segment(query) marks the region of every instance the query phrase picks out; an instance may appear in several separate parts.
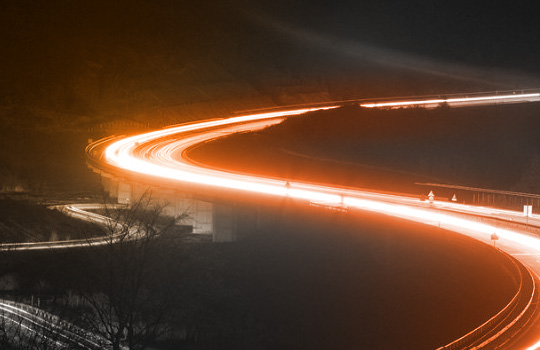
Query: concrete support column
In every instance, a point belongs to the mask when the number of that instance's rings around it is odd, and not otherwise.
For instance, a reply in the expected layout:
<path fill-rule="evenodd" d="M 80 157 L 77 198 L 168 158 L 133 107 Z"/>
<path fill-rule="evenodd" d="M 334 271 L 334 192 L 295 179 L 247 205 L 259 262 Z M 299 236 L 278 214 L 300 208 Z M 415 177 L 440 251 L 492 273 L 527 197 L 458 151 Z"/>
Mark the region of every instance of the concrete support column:
<path fill-rule="evenodd" d="M 180 224 L 190 226 L 193 228 L 192 233 L 211 233 L 212 229 L 211 228 L 203 227 L 207 215 L 205 215 L 204 210 L 205 204 L 198 205 L 198 201 L 194 199 L 192 195 L 180 192 L 169 190 L 153 190 L 152 196 L 157 198 L 165 205 L 164 210 L 165 214 L 174 217 L 182 217 Z M 198 211 L 200 210 L 204 211 L 201 213 Z"/>
<path fill-rule="evenodd" d="M 117 188 L 117 199 L 118 203 L 131 205 L 133 199 L 132 190 L 132 185 L 122 180 L 118 181 Z"/>
<path fill-rule="evenodd" d="M 234 208 L 229 205 L 218 204 L 216 203 L 213 207 L 213 219 L 214 223 L 213 232 L 213 242 L 225 242 L 234 241 L 236 238 L 236 232 L 234 216 Z"/>
<path fill-rule="evenodd" d="M 193 234 L 210 234 L 214 233 L 216 229 L 215 222 L 215 217 L 214 212 L 216 204 L 211 203 L 206 201 L 194 200 L 192 213 L 193 219 Z"/>
<path fill-rule="evenodd" d="M 111 187 L 111 178 L 102 174 L 101 177 L 101 183 L 105 192 L 108 193 L 110 193 Z"/>
<path fill-rule="evenodd" d="M 180 224 L 192 226 L 192 232 L 195 234 L 212 234 L 214 231 L 214 204 L 209 202 L 195 199 L 192 195 L 180 192 L 161 190 L 154 190 L 153 197 L 160 200 L 165 204 L 165 214 L 171 216 L 182 216 L 183 218 Z"/>
<path fill-rule="evenodd" d="M 145 195 L 149 195 L 152 200 L 164 205 L 165 214 L 171 216 L 182 216 L 181 225 L 192 226 L 193 234 L 212 234 L 214 242 L 224 242 L 233 241 L 258 231 L 259 219 L 258 209 L 253 206 L 231 202 L 215 201 L 211 196 L 204 197 L 205 201 L 198 199 L 190 192 L 182 192 L 169 188 L 165 188 L 137 182 L 133 182 L 107 174 L 101 173 L 101 182 L 105 190 L 111 198 L 116 198 L 118 203 L 132 205 L 138 201 Z"/>
<path fill-rule="evenodd" d="M 214 221 L 213 240 L 216 242 L 223 242 L 234 241 L 246 236 L 253 234 L 259 230 L 259 221 L 258 208 L 251 206 L 235 204 L 214 204 Z"/>
<path fill-rule="evenodd" d="M 235 219 L 234 217 L 236 223 L 235 227 L 236 231 L 235 238 L 237 239 L 251 235 L 257 232 L 260 228 L 259 211 L 257 207 L 252 206 L 240 205 L 236 205 L 235 208 Z"/>
<path fill-rule="evenodd" d="M 131 204 L 135 203 L 141 199 L 146 193 L 152 194 L 149 192 L 150 186 L 146 185 L 136 182 L 132 182 L 131 185 Z"/>
<path fill-rule="evenodd" d="M 117 178 L 113 177 L 111 177 L 109 181 L 110 184 L 109 189 L 109 196 L 112 198 L 118 198 L 118 189 L 119 181 Z"/>

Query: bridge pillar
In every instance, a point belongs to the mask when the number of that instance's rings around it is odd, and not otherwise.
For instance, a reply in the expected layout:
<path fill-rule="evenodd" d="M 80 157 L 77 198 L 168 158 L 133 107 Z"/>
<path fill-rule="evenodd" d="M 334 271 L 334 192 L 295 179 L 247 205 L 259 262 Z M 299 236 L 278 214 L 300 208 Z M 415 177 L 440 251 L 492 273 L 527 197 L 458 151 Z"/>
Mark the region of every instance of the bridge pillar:
<path fill-rule="evenodd" d="M 115 177 L 111 177 L 110 182 L 109 196 L 117 199 L 118 197 L 119 179 Z"/>
<path fill-rule="evenodd" d="M 141 198 L 147 194 L 149 187 L 140 183 L 136 182 L 132 182 L 134 183 L 131 183 L 131 204 L 135 203 L 141 199 Z"/>
<path fill-rule="evenodd" d="M 250 205 L 229 202 L 215 201 L 211 198 L 198 199 L 194 194 L 181 192 L 168 188 L 164 188 L 126 180 L 122 178 L 118 178 L 113 175 L 100 172 L 102 186 L 111 198 L 115 198 L 118 203 L 131 205 L 139 200 L 145 195 L 150 195 L 152 200 L 164 205 L 164 214 L 171 216 L 184 216 L 180 224 L 192 226 L 192 234 L 212 234 L 214 242 L 225 242 L 234 241 L 257 230 L 258 226 L 258 210 Z"/>
<path fill-rule="evenodd" d="M 255 233 L 259 230 L 260 222 L 259 208 L 252 206 L 237 204 L 235 207 L 235 215 L 234 219 L 236 224 L 235 225 L 235 239 L 237 239 L 251 235 Z"/>
<path fill-rule="evenodd" d="M 116 194 L 117 202 L 121 204 L 128 204 L 128 205 L 132 203 L 132 185 L 122 180 L 118 180 L 116 188 L 117 188 Z"/>
<path fill-rule="evenodd" d="M 225 242 L 234 241 L 251 234 L 255 233 L 259 227 L 259 220 L 258 209 L 253 207 L 234 203 L 232 204 L 214 204 L 214 221 L 213 240 L 216 242 Z"/>
<path fill-rule="evenodd" d="M 213 232 L 213 242 L 228 242 L 236 240 L 236 235 L 234 215 L 234 209 L 232 206 L 221 204 L 214 204 L 213 213 L 213 219 L 214 223 Z"/>
<path fill-rule="evenodd" d="M 105 174 L 101 174 L 101 183 L 105 192 L 109 194 L 111 193 L 112 181 L 112 177 Z"/>
<path fill-rule="evenodd" d="M 176 191 L 159 189 L 152 191 L 152 196 L 164 205 L 164 214 L 169 216 L 182 217 L 181 224 L 192 226 L 192 232 L 196 234 L 211 234 L 213 231 L 213 219 L 212 215 L 213 211 L 212 203 L 195 199 L 192 195 Z"/>
<path fill-rule="evenodd" d="M 198 200 L 193 200 L 193 233 L 198 234 L 211 234 L 215 232 L 216 228 L 214 220 L 214 216 L 215 204 L 209 202 Z"/>

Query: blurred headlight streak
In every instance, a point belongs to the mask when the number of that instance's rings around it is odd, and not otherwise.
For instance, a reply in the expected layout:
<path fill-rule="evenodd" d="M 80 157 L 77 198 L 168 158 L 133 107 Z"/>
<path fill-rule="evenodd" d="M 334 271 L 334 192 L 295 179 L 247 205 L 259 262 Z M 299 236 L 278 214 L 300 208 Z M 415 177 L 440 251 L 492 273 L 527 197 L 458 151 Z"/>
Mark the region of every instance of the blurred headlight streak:
<path fill-rule="evenodd" d="M 413 106 L 434 105 L 446 103 L 451 104 L 461 104 L 479 102 L 497 101 L 498 99 L 501 103 L 527 99 L 536 99 L 540 97 L 540 93 L 531 93 L 529 94 L 494 95 L 492 96 L 471 97 L 459 98 L 437 99 L 426 100 L 408 101 L 400 101 L 377 103 L 362 104 L 361 106 L 370 108 L 379 107 L 408 107 Z"/>
<path fill-rule="evenodd" d="M 524 234 L 455 216 L 448 212 L 444 213 L 445 209 L 480 215 L 497 215 L 493 208 L 484 208 L 451 203 L 435 203 L 435 207 L 428 207 L 418 201 L 410 198 L 335 187 L 289 182 L 285 179 L 272 179 L 208 168 L 194 163 L 186 157 L 186 150 L 200 143 L 234 133 L 258 130 L 282 121 L 283 117 L 296 115 L 315 110 L 335 108 L 338 106 L 311 108 L 251 115 L 179 126 L 130 137 L 115 142 L 106 148 L 106 162 L 120 168 L 142 174 L 174 180 L 270 195 L 288 197 L 315 203 L 323 203 L 335 207 L 343 206 L 376 212 L 430 224 L 445 225 L 448 229 L 453 227 L 459 230 L 468 230 L 489 235 L 496 233 L 502 239 L 509 240 L 536 250 L 540 252 L 540 240 Z M 502 95 L 470 98 L 474 100 L 488 100 L 531 97 L 538 97 L 540 94 Z M 506 216 L 520 216 L 518 212 L 500 211 Z M 440 101 L 467 101 L 470 99 L 460 98 Z M 147 149 L 143 152 L 135 152 L 138 148 Z M 408 104 L 417 104 L 424 101 L 415 101 Z M 433 103 L 433 99 L 425 102 Z M 391 102 L 383 105 L 390 106 Z"/>
<path fill-rule="evenodd" d="M 439 202 L 429 203 L 420 201 L 416 198 L 371 192 L 358 189 L 293 182 L 288 179 L 274 179 L 211 168 L 197 163 L 189 159 L 187 150 L 199 144 L 234 133 L 259 130 L 283 121 L 285 117 L 298 115 L 311 111 L 335 108 L 339 106 L 328 106 L 258 114 L 187 124 L 130 137 L 113 142 L 105 149 L 105 161 L 110 165 L 126 170 L 159 178 L 235 190 L 297 199 L 333 208 L 366 210 L 437 226 L 460 232 L 485 234 L 487 240 L 495 232 L 502 241 L 513 242 L 523 247 L 526 251 L 533 250 L 534 254 L 540 253 L 540 239 L 526 234 L 479 222 L 475 216 L 501 218 L 518 222 L 523 221 L 522 213 L 449 202 Z M 456 105 L 479 102 L 500 103 L 523 101 L 539 99 L 540 93 L 499 95 L 491 96 L 377 103 L 363 104 L 362 107 L 394 107 L 438 104 L 447 103 Z M 540 347 L 540 342 L 528 349 L 532 350 Z M 470 215 L 468 220 L 464 214 Z"/>
<path fill-rule="evenodd" d="M 184 125 L 129 137 L 111 144 L 105 151 L 107 162 L 120 168 L 143 174 L 174 180 L 270 195 L 288 197 L 313 202 L 372 211 L 427 223 L 436 223 L 486 234 L 497 233 L 501 239 L 507 239 L 540 251 L 540 240 L 517 232 L 501 229 L 491 225 L 480 223 L 435 211 L 431 208 L 422 208 L 410 198 L 358 191 L 343 188 L 297 183 L 288 183 L 286 179 L 281 180 L 265 178 L 243 174 L 239 174 L 198 166 L 185 157 L 185 151 L 196 144 L 234 133 L 258 130 L 281 122 L 285 116 L 299 115 L 314 110 L 335 108 L 338 106 L 319 107 L 251 115 Z M 454 204 L 441 203 L 438 209 L 456 209 L 473 214 L 493 215 L 493 209 Z M 472 100 L 488 100 L 531 97 L 538 97 L 540 94 L 500 95 L 467 99 L 463 98 L 442 100 L 460 102 Z M 400 102 L 368 105 L 373 107 L 403 104 L 415 105 L 423 102 L 432 103 L 440 100 L 425 100 L 427 101 Z M 139 156 L 135 149 L 148 148 L 144 158 Z M 505 216 L 513 213 L 505 210 Z"/>

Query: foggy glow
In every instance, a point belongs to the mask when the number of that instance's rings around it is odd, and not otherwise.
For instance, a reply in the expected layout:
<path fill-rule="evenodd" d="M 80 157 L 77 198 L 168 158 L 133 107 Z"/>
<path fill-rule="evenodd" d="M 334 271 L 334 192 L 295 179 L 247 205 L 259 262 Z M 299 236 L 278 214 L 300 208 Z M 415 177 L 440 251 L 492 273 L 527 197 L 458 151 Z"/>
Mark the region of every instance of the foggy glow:
<path fill-rule="evenodd" d="M 535 344 L 525 349 L 526 350 L 535 350 L 539 348 L 540 348 L 540 341 Z"/>
<path fill-rule="evenodd" d="M 325 51 L 362 61 L 372 62 L 378 65 L 398 68 L 445 78 L 455 79 L 484 84 L 498 84 L 519 81 L 529 81 L 530 77 L 510 71 L 483 67 L 475 65 L 459 63 L 434 57 L 426 56 L 409 52 L 376 45 L 363 41 L 332 35 L 325 32 L 319 32 L 303 27 L 282 21 L 265 13 L 251 11 L 249 18 L 258 23 L 289 38 L 295 38 L 297 42 L 303 45 L 308 43 Z"/>

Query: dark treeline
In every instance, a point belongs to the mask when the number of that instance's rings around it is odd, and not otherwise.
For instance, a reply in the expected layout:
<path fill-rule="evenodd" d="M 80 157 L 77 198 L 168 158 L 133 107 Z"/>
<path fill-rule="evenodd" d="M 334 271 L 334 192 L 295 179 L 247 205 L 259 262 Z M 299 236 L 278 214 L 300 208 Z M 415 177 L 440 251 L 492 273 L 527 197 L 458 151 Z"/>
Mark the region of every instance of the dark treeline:
<path fill-rule="evenodd" d="M 158 349 L 230 349 L 367 348 L 390 349 L 401 348 L 432 349 L 447 343 L 473 328 L 506 305 L 517 289 L 514 266 L 510 261 L 483 243 L 446 231 L 363 213 L 338 214 L 319 209 L 301 207 L 289 203 L 266 218 L 270 224 L 243 241 L 225 244 L 185 244 L 173 237 L 162 237 L 154 242 L 138 242 L 75 250 L 32 252 L 4 252 L 0 267 L 2 296 L 36 304 L 39 297 L 40 307 L 95 332 L 95 308 L 112 306 L 120 318 L 125 313 L 136 318 L 138 327 L 156 319 L 156 312 L 161 312 L 160 329 L 167 331 L 160 336 L 139 331 L 135 333 L 139 345 L 147 343 Z M 120 326 L 116 316 L 108 324 Z"/>
<path fill-rule="evenodd" d="M 75 239 L 84 239 L 92 236 L 101 234 L 102 230 L 97 226 L 71 218 L 56 210 L 50 210 L 43 206 L 37 205 L 28 200 L 0 198 L 0 242 L 5 243 L 28 242 L 38 242 Z"/>
<path fill-rule="evenodd" d="M 328 159 L 346 164 L 355 163 L 366 167 L 352 169 L 359 178 L 368 172 L 393 172 L 392 181 L 397 181 L 406 186 L 406 182 L 430 180 L 444 183 L 540 193 L 540 182 L 535 175 L 540 168 L 540 142 L 537 136 L 540 132 L 539 103 L 522 104 L 458 108 L 441 107 L 434 109 L 417 108 L 388 110 L 372 109 L 349 106 L 334 110 L 316 112 L 305 118 L 290 118 L 281 124 L 258 133 L 234 136 L 205 152 L 209 155 L 229 144 L 234 149 L 222 150 L 221 154 L 232 153 L 239 159 L 245 157 L 254 162 L 251 168 L 256 169 L 256 157 L 245 155 L 236 146 L 248 142 L 259 147 L 258 155 L 273 154 L 274 160 L 283 164 L 274 163 L 275 168 L 291 166 L 290 152 L 305 156 L 298 159 Z M 390 185 L 381 177 L 370 185 L 384 188 Z M 324 175 L 332 179 L 332 168 L 325 168 Z M 287 152 L 276 155 L 272 149 Z M 220 161 L 214 156 L 212 161 Z M 249 170 L 249 162 L 244 166 Z"/>

